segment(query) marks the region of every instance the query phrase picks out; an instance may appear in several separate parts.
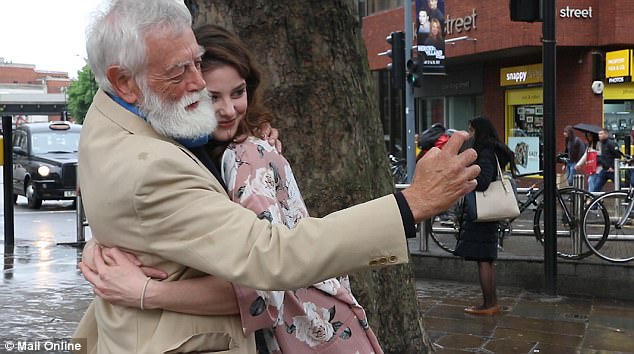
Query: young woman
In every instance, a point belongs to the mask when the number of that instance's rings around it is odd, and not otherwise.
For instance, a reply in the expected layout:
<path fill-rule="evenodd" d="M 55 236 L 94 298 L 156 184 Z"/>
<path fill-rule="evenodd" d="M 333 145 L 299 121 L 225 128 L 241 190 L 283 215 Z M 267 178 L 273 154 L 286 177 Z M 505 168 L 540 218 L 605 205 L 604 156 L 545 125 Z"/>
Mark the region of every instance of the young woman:
<path fill-rule="evenodd" d="M 174 282 L 161 282 L 147 279 L 135 260 L 131 261 L 116 249 L 104 252 L 107 266 L 99 251 L 94 252 L 94 262 L 108 273 L 105 283 L 101 283 L 94 291 L 105 300 L 122 305 L 150 309 L 159 308 L 173 311 L 205 315 L 240 315 L 245 336 L 255 332 L 259 353 L 337 353 L 341 352 L 382 353 L 376 337 L 369 327 L 365 313 L 352 294 L 347 276 L 335 278 L 294 291 L 261 291 L 227 283 L 213 276 Z M 220 165 L 222 175 L 231 199 L 254 211 L 261 218 L 293 228 L 297 221 L 308 214 L 288 161 L 267 141 L 260 138 L 262 128 L 270 123 L 272 115 L 261 103 L 258 91 L 260 76 L 250 53 L 236 36 L 217 26 L 207 25 L 195 30 L 198 43 L 205 48 L 201 68 L 212 100 L 219 125 L 213 133 L 214 143 L 207 146 L 210 156 Z M 91 267 L 81 267 L 84 274 L 91 274 Z M 248 136 L 238 142 L 234 141 L 236 136 Z M 93 263 L 89 256 L 84 260 Z"/>
<path fill-rule="evenodd" d="M 475 315 L 496 315 L 500 310 L 496 293 L 496 283 L 494 262 L 497 258 L 497 222 L 474 222 L 470 220 L 464 220 L 462 227 L 459 241 L 454 252 L 455 255 L 463 257 L 467 260 L 478 262 L 479 278 L 483 296 L 483 304 L 466 307 L 463 312 Z M 498 172 L 497 165 L 503 170 L 509 164 L 512 174 L 516 174 L 516 167 L 514 159 L 514 154 L 498 137 L 494 127 L 487 117 L 477 117 L 469 121 L 469 129 L 473 142 L 473 147 L 479 155 L 475 163 L 481 168 L 480 175 L 476 178 L 477 182 L 476 191 L 485 191 L 491 182 L 497 179 Z"/>
<path fill-rule="evenodd" d="M 426 45 L 431 45 L 438 49 L 444 49 L 445 47 L 441 24 L 439 20 L 433 17 L 430 22 L 430 32 L 424 43 Z"/>
<path fill-rule="evenodd" d="M 598 163 L 598 156 L 600 152 L 599 136 L 595 133 L 589 132 L 585 132 L 585 138 L 587 142 L 585 151 L 582 156 L 575 165 L 575 168 L 578 172 L 585 168 L 585 173 L 587 176 L 588 191 L 593 192 L 600 192 L 602 188 L 598 188 L 598 183 L 601 170 L 601 167 Z M 589 154 L 593 156 L 593 158 L 588 158 Z"/>
<path fill-rule="evenodd" d="M 571 186 L 573 185 L 573 177 L 576 171 L 575 167 L 577 163 L 581 158 L 585 151 L 585 144 L 577 137 L 575 135 L 574 129 L 569 125 L 564 128 L 563 134 L 565 138 L 565 152 L 567 153 L 569 160 L 564 167 L 567 174 L 568 185 Z"/>

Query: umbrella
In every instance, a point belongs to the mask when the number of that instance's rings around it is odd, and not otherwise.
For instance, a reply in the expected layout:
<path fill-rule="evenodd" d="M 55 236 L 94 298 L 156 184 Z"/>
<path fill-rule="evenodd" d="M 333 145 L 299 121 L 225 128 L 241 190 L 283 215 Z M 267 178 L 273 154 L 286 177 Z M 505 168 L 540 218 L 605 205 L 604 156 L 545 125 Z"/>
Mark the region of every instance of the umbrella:
<path fill-rule="evenodd" d="M 585 133 L 589 133 L 598 134 L 601 129 L 602 131 L 602 128 L 598 126 L 590 124 L 582 123 L 580 123 L 573 126 L 573 129 L 575 129 Z"/>

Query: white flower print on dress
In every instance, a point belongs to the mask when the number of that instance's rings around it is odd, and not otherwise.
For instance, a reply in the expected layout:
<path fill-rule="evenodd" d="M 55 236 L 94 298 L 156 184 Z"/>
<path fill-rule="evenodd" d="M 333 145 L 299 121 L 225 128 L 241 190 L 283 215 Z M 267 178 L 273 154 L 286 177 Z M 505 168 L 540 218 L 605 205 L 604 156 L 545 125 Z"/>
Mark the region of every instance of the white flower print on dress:
<path fill-rule="evenodd" d="M 310 347 L 314 347 L 330 340 L 334 334 L 334 329 L 332 325 L 329 321 L 330 314 L 328 310 L 323 308 L 319 308 L 313 303 L 307 302 L 303 304 L 305 316 L 299 316 L 293 317 L 293 324 L 296 329 L 295 335 L 297 339 L 308 344 Z"/>
<path fill-rule="evenodd" d="M 275 354 L 292 354 L 313 352 L 322 348 L 320 344 L 328 343 L 328 347 L 331 352 L 366 354 L 383 353 L 373 333 L 367 324 L 367 317 L 352 295 L 347 277 L 333 278 L 316 284 L 312 287 L 295 291 L 285 291 L 283 300 L 279 293 L 249 289 L 235 284 L 245 336 L 262 329 L 265 341 L 270 353 Z M 267 142 L 250 136 L 244 143 L 229 145 L 223 156 L 221 169 L 228 188 L 228 194 L 230 198 L 256 213 L 258 217 L 269 221 L 273 224 L 283 224 L 290 228 L 294 227 L 300 219 L 308 216 L 308 212 L 288 161 Z M 347 318 L 353 315 L 352 324 L 358 324 L 362 327 L 352 333 L 353 329 L 340 321 L 344 318 L 334 319 L 336 315 Z M 323 296 L 332 296 L 332 300 L 322 303 L 314 300 L 316 295 L 319 301 L 324 301 Z M 277 338 L 284 338 L 279 343 Z"/>
<path fill-rule="evenodd" d="M 341 287 L 341 286 L 340 282 L 336 279 L 335 278 L 331 278 L 324 281 L 317 283 L 313 284 L 314 287 L 319 289 L 324 292 L 331 295 L 336 295 Z"/>

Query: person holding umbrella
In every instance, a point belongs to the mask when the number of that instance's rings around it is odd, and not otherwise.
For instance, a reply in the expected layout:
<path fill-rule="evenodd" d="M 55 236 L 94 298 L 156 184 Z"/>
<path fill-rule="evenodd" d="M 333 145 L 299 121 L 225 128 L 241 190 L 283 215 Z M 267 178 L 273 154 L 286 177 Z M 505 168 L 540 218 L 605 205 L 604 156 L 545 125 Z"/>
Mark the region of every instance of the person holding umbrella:
<path fill-rule="evenodd" d="M 618 148 L 617 144 L 609 138 L 609 132 L 607 128 L 602 128 L 587 124 L 576 124 L 574 128 L 584 132 L 588 145 L 586 151 L 575 167 L 578 171 L 585 165 L 585 170 L 588 175 L 588 190 L 591 192 L 601 192 L 608 179 L 614 180 L 614 159 L 619 158 L 622 154 Z"/>
<path fill-rule="evenodd" d="M 575 168 L 577 163 L 583 155 L 586 148 L 586 146 L 579 137 L 575 136 L 574 130 L 572 126 L 569 125 L 564 128 L 563 134 L 565 138 L 565 152 L 567 155 L 569 160 L 568 161 L 563 168 L 567 175 L 567 181 L 569 186 L 573 186 L 573 179 L 575 172 Z"/>

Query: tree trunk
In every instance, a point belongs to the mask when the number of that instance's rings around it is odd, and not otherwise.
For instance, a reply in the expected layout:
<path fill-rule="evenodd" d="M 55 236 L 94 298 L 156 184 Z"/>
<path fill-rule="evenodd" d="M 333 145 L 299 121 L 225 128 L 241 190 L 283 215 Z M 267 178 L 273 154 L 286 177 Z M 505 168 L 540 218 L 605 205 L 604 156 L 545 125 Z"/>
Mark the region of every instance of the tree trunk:
<path fill-rule="evenodd" d="M 260 0 L 243 1 L 227 0 L 185 0 L 194 17 L 194 27 L 207 23 L 214 23 L 225 27 L 238 35 L 253 52 L 265 75 L 264 92 L 265 102 L 275 115 L 274 126 L 279 129 L 285 148 L 284 154 L 291 164 L 311 215 L 320 216 L 393 192 L 393 186 L 388 168 L 382 130 L 365 47 L 361 37 L 356 0 L 317 1 L 309 0 L 276 1 Z M 359 301 L 366 309 L 372 327 L 386 353 L 427 353 L 432 351 L 429 340 L 422 326 L 422 319 L 415 295 L 413 268 L 408 265 L 352 274 L 353 290 Z"/>

